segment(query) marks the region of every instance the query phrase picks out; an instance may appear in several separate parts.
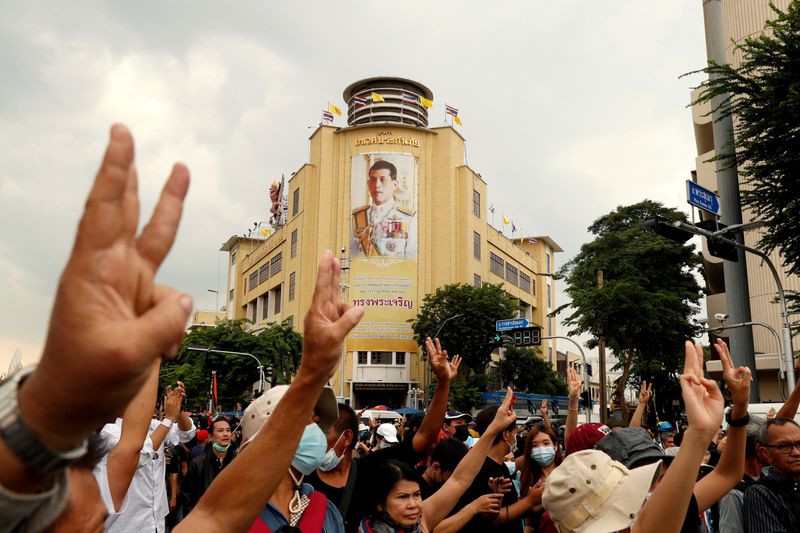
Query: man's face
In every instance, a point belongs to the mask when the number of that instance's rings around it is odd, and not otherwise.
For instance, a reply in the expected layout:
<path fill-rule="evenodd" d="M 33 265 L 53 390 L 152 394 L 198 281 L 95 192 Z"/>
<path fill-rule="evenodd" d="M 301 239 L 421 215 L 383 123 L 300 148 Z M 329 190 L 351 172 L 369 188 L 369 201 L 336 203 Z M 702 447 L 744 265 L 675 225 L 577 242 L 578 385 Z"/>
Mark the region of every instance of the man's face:
<path fill-rule="evenodd" d="M 225 446 L 230 444 L 231 438 L 231 430 L 230 425 L 226 422 L 218 422 L 214 425 L 211 437 L 213 442 L 221 446 Z"/>
<path fill-rule="evenodd" d="M 800 428 L 794 424 L 790 423 L 782 425 L 773 425 L 769 427 L 765 444 L 763 448 L 771 466 L 785 475 L 792 477 L 800 476 Z M 776 447 L 781 445 L 788 446 L 788 454 Z"/>
<path fill-rule="evenodd" d="M 456 432 L 456 427 L 468 425 L 464 418 L 459 418 L 449 422 L 444 425 L 444 429 L 447 434 L 452 437 Z"/>
<path fill-rule="evenodd" d="M 663 449 L 667 450 L 666 449 L 674 447 L 674 437 L 672 436 L 666 436 L 662 444 L 663 448 Z"/>
<path fill-rule="evenodd" d="M 369 173 L 368 187 L 374 204 L 381 205 L 392 199 L 397 186 L 396 180 L 392 179 L 389 169 L 380 168 L 382 169 L 371 170 Z"/>

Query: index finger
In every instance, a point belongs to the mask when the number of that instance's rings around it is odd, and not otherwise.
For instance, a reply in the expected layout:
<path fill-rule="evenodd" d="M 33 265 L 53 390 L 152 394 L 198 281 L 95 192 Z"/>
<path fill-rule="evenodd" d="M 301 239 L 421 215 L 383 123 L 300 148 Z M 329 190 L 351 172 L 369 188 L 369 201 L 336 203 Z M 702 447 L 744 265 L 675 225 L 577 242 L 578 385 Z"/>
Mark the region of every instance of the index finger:
<path fill-rule="evenodd" d="M 506 395 L 502 403 L 501 404 L 500 408 L 506 410 L 510 409 L 510 407 L 513 395 L 513 391 L 511 387 L 507 387 L 507 390 Z"/>
<path fill-rule="evenodd" d="M 312 307 L 322 310 L 326 302 L 330 301 L 331 283 L 333 276 L 333 257 L 330 251 L 326 249 L 318 265 L 317 279 L 312 299 Z"/>

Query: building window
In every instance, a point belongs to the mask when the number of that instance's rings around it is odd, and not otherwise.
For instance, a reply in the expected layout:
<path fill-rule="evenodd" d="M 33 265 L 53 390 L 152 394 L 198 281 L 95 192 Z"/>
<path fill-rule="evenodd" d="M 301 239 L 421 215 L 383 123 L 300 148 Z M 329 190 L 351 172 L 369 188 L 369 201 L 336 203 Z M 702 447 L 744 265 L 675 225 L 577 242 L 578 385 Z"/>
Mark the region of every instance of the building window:
<path fill-rule="evenodd" d="M 237 253 L 236 249 L 235 249 L 231 251 L 230 258 L 231 258 L 230 261 L 231 265 L 234 265 L 236 262 L 236 257 Z"/>
<path fill-rule="evenodd" d="M 367 365 L 368 363 L 368 352 L 364 351 L 358 351 L 357 354 L 358 360 L 358 364 L 361 365 Z"/>
<path fill-rule="evenodd" d="M 546 273 L 550 274 L 551 272 L 551 257 L 549 252 L 547 252 L 546 255 Z"/>
<path fill-rule="evenodd" d="M 531 278 L 525 272 L 519 272 L 519 286 L 523 291 L 527 292 L 531 292 Z"/>
<path fill-rule="evenodd" d="M 267 261 L 259 267 L 258 276 L 259 280 L 258 283 L 261 284 L 267 281 L 269 277 L 269 262 Z"/>
<path fill-rule="evenodd" d="M 553 335 L 552 330 L 552 317 L 548 317 L 548 336 L 552 336 Z"/>
<path fill-rule="evenodd" d="M 288 299 L 289 301 L 293 301 L 295 297 L 295 272 L 292 272 L 289 277 L 289 282 Z"/>
<path fill-rule="evenodd" d="M 274 288 L 274 314 L 278 315 L 281 311 L 282 297 L 282 284 L 280 284 Z"/>
<path fill-rule="evenodd" d="M 474 274 L 473 279 L 473 285 L 475 288 L 479 288 L 482 286 L 482 282 L 481 278 L 478 274 Z"/>
<path fill-rule="evenodd" d="M 406 361 L 406 353 L 404 352 L 395 352 L 395 365 L 397 365 L 404 366 Z"/>
<path fill-rule="evenodd" d="M 262 320 L 267 320 L 269 312 L 269 293 L 266 293 L 260 298 L 262 310 Z"/>
<path fill-rule="evenodd" d="M 291 240 L 290 257 L 293 258 L 297 255 L 297 248 L 298 230 L 296 229 L 292 231 L 291 236 Z"/>
<path fill-rule="evenodd" d="M 481 195 L 477 190 L 473 190 L 473 213 L 475 216 L 480 218 L 481 214 Z"/>
<path fill-rule="evenodd" d="M 298 214 L 299 210 L 300 192 L 299 188 L 298 188 L 293 191 L 292 205 L 293 203 L 292 210 L 292 216 L 294 216 Z"/>
<path fill-rule="evenodd" d="M 506 280 L 513 285 L 516 286 L 518 285 L 518 269 L 514 266 L 509 263 L 506 263 Z"/>
<path fill-rule="evenodd" d="M 389 351 L 371 351 L 371 365 L 391 365 L 393 353 Z"/>
<path fill-rule="evenodd" d="M 490 271 L 495 274 L 501 277 L 504 277 L 504 260 L 492 252 L 490 252 Z"/>
<path fill-rule="evenodd" d="M 233 301 L 234 297 L 234 289 L 230 289 L 229 294 L 229 300 L 232 301 Z"/>
<path fill-rule="evenodd" d="M 473 252 L 474 258 L 480 261 L 481 259 L 481 236 L 478 232 L 474 232 L 473 237 Z"/>
<path fill-rule="evenodd" d="M 547 289 L 546 300 L 547 307 L 552 307 L 551 294 L 551 285 L 548 283 L 546 286 Z"/>
<path fill-rule="evenodd" d="M 552 351 L 552 347 L 549 347 L 548 350 L 549 356 L 549 360 L 552 361 L 552 355 L 553 357 Z"/>
<path fill-rule="evenodd" d="M 282 268 L 282 253 L 279 253 L 270 259 L 270 268 L 271 276 L 273 276 L 280 272 Z"/>
<path fill-rule="evenodd" d="M 247 290 L 252 290 L 256 288 L 258 284 L 258 271 L 253 271 L 255 272 L 250 273 L 249 278 L 249 286 L 248 284 L 249 289 Z"/>
<path fill-rule="evenodd" d="M 251 311 L 251 322 L 256 324 L 257 320 L 257 300 L 253 300 L 250 307 Z"/>

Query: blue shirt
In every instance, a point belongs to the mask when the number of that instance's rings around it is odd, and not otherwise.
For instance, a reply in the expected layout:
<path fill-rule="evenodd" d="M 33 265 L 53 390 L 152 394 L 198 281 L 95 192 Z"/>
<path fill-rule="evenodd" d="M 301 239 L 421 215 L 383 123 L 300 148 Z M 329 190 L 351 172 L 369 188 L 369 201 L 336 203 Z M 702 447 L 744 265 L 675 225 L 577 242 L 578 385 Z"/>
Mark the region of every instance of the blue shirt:
<path fill-rule="evenodd" d="M 326 533 L 344 533 L 344 526 L 342 518 L 336 506 L 329 500 L 326 501 L 327 508 L 324 519 L 322 532 Z M 288 521 L 278 509 L 269 502 L 266 507 L 260 512 L 259 516 L 273 532 L 282 526 L 286 526 L 290 525 Z M 306 483 L 302 483 L 300 491 L 301 495 L 310 496 L 314 490 L 312 486 Z"/>

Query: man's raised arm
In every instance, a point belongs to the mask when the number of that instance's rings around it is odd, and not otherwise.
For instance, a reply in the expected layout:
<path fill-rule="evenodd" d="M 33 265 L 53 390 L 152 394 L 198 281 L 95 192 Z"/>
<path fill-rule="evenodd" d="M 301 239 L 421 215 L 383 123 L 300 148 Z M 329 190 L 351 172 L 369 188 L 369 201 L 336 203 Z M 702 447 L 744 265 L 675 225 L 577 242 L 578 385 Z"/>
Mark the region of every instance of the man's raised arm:
<path fill-rule="evenodd" d="M 447 351 L 442 349 L 438 338 L 434 341 L 427 336 L 426 344 L 430 365 L 437 378 L 437 385 L 427 413 L 418 431 L 413 438 L 412 445 L 415 452 L 419 455 L 426 453 L 430 446 L 434 444 L 443 423 L 449 396 L 450 382 L 457 374 L 461 361 L 460 356 L 456 355 L 449 362 Z"/>
<path fill-rule="evenodd" d="M 331 377 L 339 361 L 345 337 L 362 318 L 364 309 L 338 303 L 340 266 L 330 251 L 326 251 L 320 263 L 312 305 L 305 317 L 303 351 L 300 369 L 266 424 L 255 437 L 225 469 L 220 472 L 193 510 L 178 526 L 175 531 L 195 533 L 225 531 L 247 531 L 270 498 L 281 480 L 285 477 L 303 431 L 309 420 L 323 387 Z"/>

